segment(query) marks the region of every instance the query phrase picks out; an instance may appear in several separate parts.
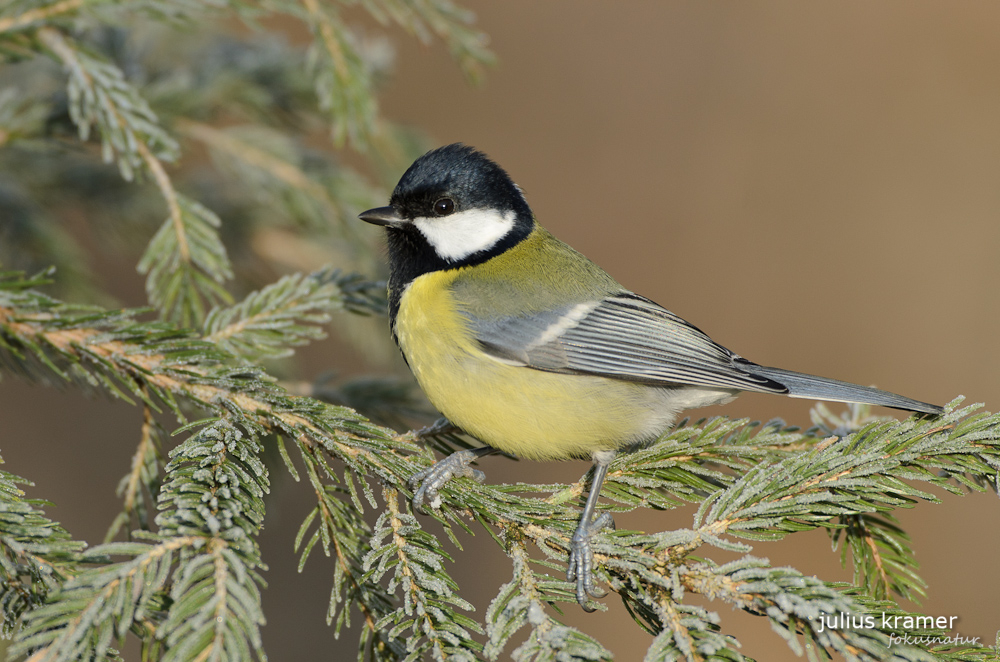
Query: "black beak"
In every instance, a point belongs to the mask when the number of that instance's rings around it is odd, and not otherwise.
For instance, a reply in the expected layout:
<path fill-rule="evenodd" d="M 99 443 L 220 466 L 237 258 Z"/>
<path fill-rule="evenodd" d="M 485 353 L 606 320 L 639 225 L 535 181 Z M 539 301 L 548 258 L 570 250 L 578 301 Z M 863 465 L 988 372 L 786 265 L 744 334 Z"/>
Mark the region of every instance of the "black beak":
<path fill-rule="evenodd" d="M 401 217 L 396 209 L 391 206 L 386 206 L 368 210 L 359 214 L 359 218 L 364 221 L 376 225 L 390 227 L 397 227 L 409 223 L 405 219 Z"/>

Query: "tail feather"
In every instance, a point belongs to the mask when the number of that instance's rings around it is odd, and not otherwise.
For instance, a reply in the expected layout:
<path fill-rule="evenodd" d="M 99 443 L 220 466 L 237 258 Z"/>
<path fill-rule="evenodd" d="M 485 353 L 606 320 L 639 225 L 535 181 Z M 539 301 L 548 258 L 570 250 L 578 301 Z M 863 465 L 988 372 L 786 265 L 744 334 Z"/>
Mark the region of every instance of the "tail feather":
<path fill-rule="evenodd" d="M 749 372 L 772 380 L 786 387 L 790 397 L 813 399 L 838 402 L 880 405 L 891 408 L 937 415 L 944 414 L 944 408 L 912 399 L 894 393 L 841 381 L 776 368 L 754 365 L 740 366 Z"/>

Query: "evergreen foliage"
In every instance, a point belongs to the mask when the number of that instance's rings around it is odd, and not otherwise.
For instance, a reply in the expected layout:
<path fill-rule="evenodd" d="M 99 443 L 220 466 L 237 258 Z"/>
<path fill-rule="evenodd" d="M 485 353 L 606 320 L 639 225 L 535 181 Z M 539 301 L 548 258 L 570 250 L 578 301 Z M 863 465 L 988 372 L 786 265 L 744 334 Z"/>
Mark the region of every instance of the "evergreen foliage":
<path fill-rule="evenodd" d="M 270 484 L 263 451 L 274 446 L 290 476 L 316 499 L 293 544 L 305 563 L 329 563 L 333 577 L 327 618 L 337 635 L 357 637 L 359 660 L 607 660 L 612 654 L 593 637 L 560 621 L 560 607 L 578 608 L 564 569 L 587 478 L 570 485 L 491 485 L 463 479 L 447 484 L 432 519 L 415 516 L 408 480 L 442 452 L 470 444 L 444 427 L 401 434 L 371 419 L 402 421 L 416 408 L 410 388 L 373 379 L 309 389 L 310 397 L 271 376 L 287 370 L 280 361 L 336 323 L 362 352 L 373 344 L 351 322 L 384 311 L 384 283 L 355 273 L 379 274 L 375 252 L 353 229 L 357 211 L 383 202 L 385 193 L 335 158 L 345 144 L 363 155 L 373 173 L 395 173 L 420 150 L 419 140 L 379 118 L 374 87 L 390 64 L 388 43 L 349 25 L 360 12 L 423 39 L 438 37 L 472 78 L 491 57 L 467 13 L 447 0 L 204 2 L 195 0 L 128 2 L 13 0 L 0 8 L 0 166 L 10 173 L 0 190 L 0 313 L 0 374 L 106 393 L 143 408 L 144 418 L 130 470 L 118 485 L 122 503 L 103 543 L 89 548 L 43 514 L 44 502 L 24 498 L 21 478 L 0 471 L 0 607 L 11 660 L 112 660 L 130 636 L 150 660 L 265 660 L 261 634 L 266 567 L 257 542 Z M 698 504 L 692 527 L 670 532 L 604 531 L 593 542 L 599 577 L 653 638 L 646 660 L 745 659 L 720 615 L 689 601 L 694 593 L 753 613 L 809 660 L 971 660 L 993 658 L 985 646 L 890 643 L 899 627 L 822 628 L 822 614 L 908 616 L 895 601 L 924 595 L 910 540 L 892 513 L 949 494 L 996 489 L 1000 479 L 1000 417 L 957 399 L 940 418 L 881 419 L 856 406 L 840 417 L 819 406 L 810 430 L 733 420 L 683 421 L 652 446 L 615 458 L 600 507 L 615 511 Z M 149 308 L 123 309 L 95 284 L 74 237 L 53 220 L 68 208 L 83 212 L 104 243 L 137 263 L 146 280 Z M 512 562 L 512 577 L 479 616 L 448 571 L 458 529 L 487 532 Z M 750 543 L 819 528 L 827 530 L 855 571 L 850 585 L 827 582 L 752 556 Z M 301 47 L 258 28 L 251 40 L 228 35 L 218 26 L 231 12 L 253 26 L 281 14 L 302 22 L 312 41 Z M 721 565 L 711 560 L 712 548 L 738 553 L 739 559 Z M 320 127 L 332 142 L 325 147 L 305 146 Z M 908 629 L 908 634 L 947 638 L 944 630 Z M 312 255 L 332 256 L 334 267 L 323 267 Z M 451 542 L 427 529 L 435 521 Z"/>

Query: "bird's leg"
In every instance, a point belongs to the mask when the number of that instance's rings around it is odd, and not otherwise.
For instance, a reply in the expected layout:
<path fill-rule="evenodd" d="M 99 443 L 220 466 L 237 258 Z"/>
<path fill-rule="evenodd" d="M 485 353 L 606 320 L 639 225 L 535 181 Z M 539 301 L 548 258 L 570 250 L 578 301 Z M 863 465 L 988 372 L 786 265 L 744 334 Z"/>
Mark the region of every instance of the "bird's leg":
<path fill-rule="evenodd" d="M 413 475 L 408 482 L 409 487 L 415 490 L 413 501 L 413 508 L 425 513 L 423 506 L 425 501 L 434 509 L 439 508 L 441 501 L 438 492 L 448 481 L 455 477 L 469 477 L 482 483 L 486 476 L 480 471 L 471 468 L 471 463 L 480 458 L 498 452 L 495 448 L 485 446 L 480 448 L 460 450 L 437 462 L 430 467 Z"/>
<path fill-rule="evenodd" d="M 461 429 L 444 417 L 441 417 L 432 424 L 424 427 L 416 431 L 417 438 L 423 438 L 454 433 L 461 432 Z"/>
<path fill-rule="evenodd" d="M 567 575 L 567 581 L 576 581 L 576 598 L 585 611 L 591 612 L 596 610 L 588 605 L 589 598 L 600 598 L 605 596 L 606 592 L 596 586 L 593 574 L 593 555 L 591 547 L 591 539 L 602 530 L 609 527 L 614 528 L 614 522 L 610 513 L 603 513 L 595 518 L 594 514 L 599 495 L 610 464 L 615 456 L 614 450 L 594 453 L 594 473 L 585 507 L 579 524 L 572 538 Z"/>

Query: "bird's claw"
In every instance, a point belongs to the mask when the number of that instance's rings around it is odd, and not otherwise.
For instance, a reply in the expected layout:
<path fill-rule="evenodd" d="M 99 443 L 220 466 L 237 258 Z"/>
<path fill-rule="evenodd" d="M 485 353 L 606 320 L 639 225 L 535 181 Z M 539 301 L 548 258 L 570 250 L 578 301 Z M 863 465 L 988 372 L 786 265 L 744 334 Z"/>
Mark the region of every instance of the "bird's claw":
<path fill-rule="evenodd" d="M 592 612 L 596 609 L 588 605 L 590 598 L 600 599 L 606 596 L 607 592 L 597 586 L 593 573 L 593 554 L 591 546 L 591 539 L 598 533 L 607 528 L 614 528 L 614 522 L 612 516 L 608 513 L 602 513 L 588 523 L 581 521 L 571 540 L 571 546 L 567 574 L 567 580 L 571 582 L 576 581 L 576 598 L 583 609 L 588 612 Z"/>
<path fill-rule="evenodd" d="M 415 510 L 426 513 L 424 506 L 425 501 L 433 510 L 439 508 L 441 504 L 439 491 L 450 479 L 458 477 L 469 477 L 481 483 L 485 480 L 485 474 L 481 471 L 472 468 L 470 464 L 478 458 L 477 453 L 473 450 L 468 449 L 455 452 L 426 469 L 415 474 L 407 481 L 410 489 L 415 490 L 412 503 Z"/>

